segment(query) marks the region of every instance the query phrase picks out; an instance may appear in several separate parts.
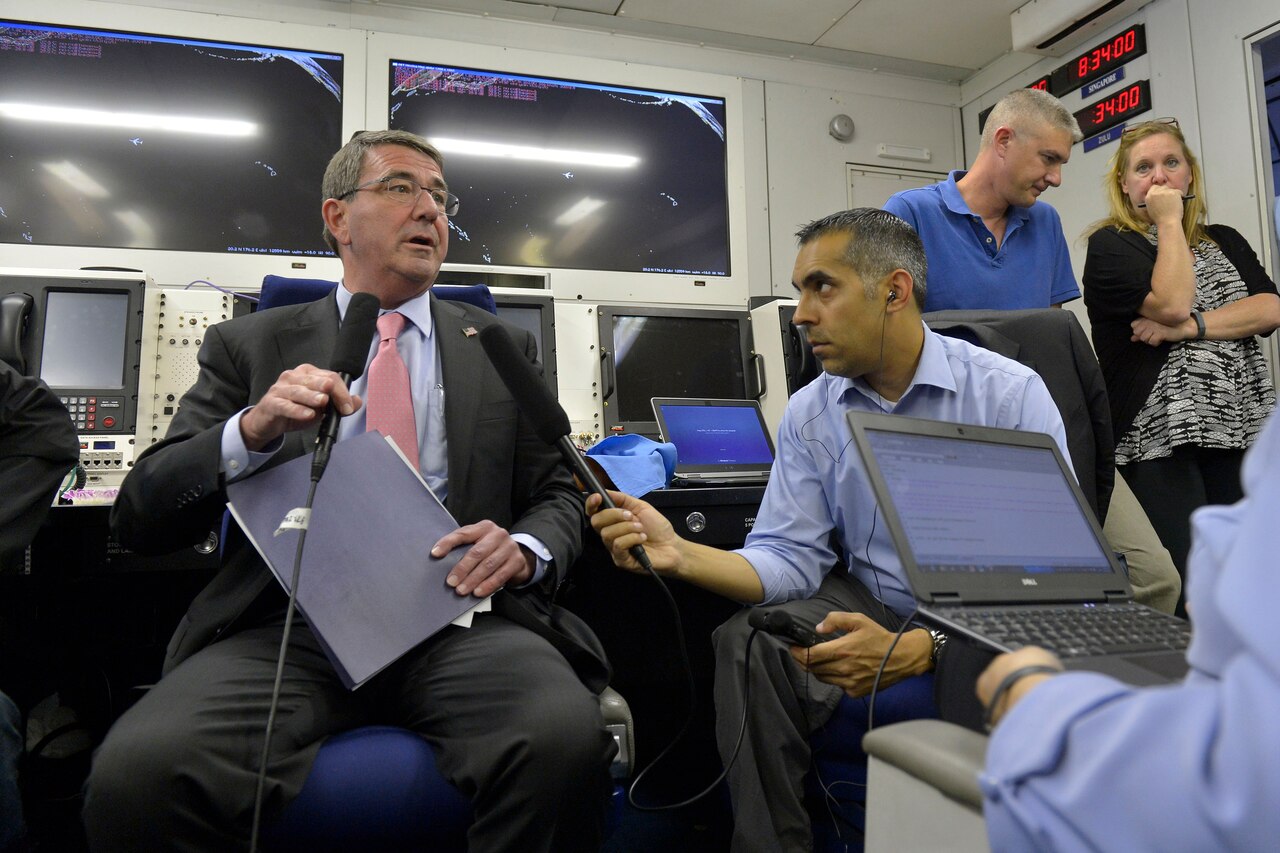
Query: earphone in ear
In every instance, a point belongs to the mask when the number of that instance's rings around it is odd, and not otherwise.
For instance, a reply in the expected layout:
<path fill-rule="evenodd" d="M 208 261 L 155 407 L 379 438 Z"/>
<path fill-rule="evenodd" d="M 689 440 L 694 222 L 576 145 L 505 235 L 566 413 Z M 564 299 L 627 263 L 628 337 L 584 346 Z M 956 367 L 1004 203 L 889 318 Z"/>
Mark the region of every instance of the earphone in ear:
<path fill-rule="evenodd" d="M 887 302 L 891 303 L 898 298 L 898 294 L 894 290 L 889 292 Z"/>

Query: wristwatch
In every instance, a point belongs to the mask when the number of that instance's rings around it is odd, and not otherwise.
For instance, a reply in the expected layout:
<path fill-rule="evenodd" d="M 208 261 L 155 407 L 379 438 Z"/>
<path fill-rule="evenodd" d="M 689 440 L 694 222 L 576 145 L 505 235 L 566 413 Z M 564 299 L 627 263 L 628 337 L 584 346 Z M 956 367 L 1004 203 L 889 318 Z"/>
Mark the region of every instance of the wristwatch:
<path fill-rule="evenodd" d="M 932 639 L 932 649 L 930 657 L 930 663 L 932 667 L 936 668 L 941 653 L 948 641 L 948 635 L 939 629 L 928 629 Z"/>

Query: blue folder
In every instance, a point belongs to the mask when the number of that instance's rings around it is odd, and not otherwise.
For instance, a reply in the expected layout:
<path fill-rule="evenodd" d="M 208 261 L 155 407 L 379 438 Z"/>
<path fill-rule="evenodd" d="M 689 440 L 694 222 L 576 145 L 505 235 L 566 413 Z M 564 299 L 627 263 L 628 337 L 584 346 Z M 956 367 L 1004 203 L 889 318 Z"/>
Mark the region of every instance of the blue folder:
<path fill-rule="evenodd" d="M 429 554 L 435 542 L 459 526 L 417 473 L 380 433 L 370 432 L 335 444 L 328 468 L 318 487 L 304 545 L 297 604 L 348 690 L 358 686 L 479 603 L 473 596 L 460 596 L 444 583 L 449 571 L 469 548 L 460 546 L 438 560 Z M 227 485 L 230 511 L 286 590 L 291 580 L 299 530 L 280 528 L 287 515 L 304 506 L 310 483 L 310 454 Z"/>

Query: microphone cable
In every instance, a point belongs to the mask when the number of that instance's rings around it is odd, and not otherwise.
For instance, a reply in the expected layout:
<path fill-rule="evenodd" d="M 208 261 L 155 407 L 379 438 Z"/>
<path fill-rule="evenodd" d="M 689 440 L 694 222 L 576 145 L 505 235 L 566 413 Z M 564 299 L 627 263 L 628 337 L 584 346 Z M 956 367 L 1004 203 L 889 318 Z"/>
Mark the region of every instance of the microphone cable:
<path fill-rule="evenodd" d="M 285 660 L 291 636 L 300 580 L 301 562 L 315 497 L 320 480 L 326 468 L 341 416 L 331 400 L 319 432 L 307 496 L 302 509 L 304 520 L 300 526 L 291 575 L 282 633 L 256 781 L 250 840 L 250 853 L 257 853 L 260 835 L 267 767 L 282 685 Z M 332 357 L 332 367 L 346 385 L 363 373 L 369 350 L 369 341 L 374 335 L 379 307 L 378 299 L 369 293 L 355 293 L 348 304 Z"/>
<path fill-rule="evenodd" d="M 733 752 L 719 775 L 703 789 L 692 796 L 678 802 L 653 805 L 646 805 L 639 802 L 636 795 L 642 779 L 662 761 L 687 734 L 692 725 L 698 706 L 691 664 L 688 658 L 683 628 L 678 606 L 665 582 L 650 565 L 646 570 L 663 591 L 673 616 L 680 669 L 684 677 L 689 697 L 689 707 L 681 727 L 666 746 L 637 774 L 628 787 L 627 794 L 628 803 L 634 808 L 643 812 L 657 812 L 682 808 L 697 802 L 710 793 L 725 779 L 739 752 L 745 734 L 749 693 L 750 650 L 759 629 L 753 629 L 748 637 L 744 667 L 744 708 Z"/>
<path fill-rule="evenodd" d="M 312 477 L 304 507 L 307 522 L 300 529 L 292 570 L 284 623 L 266 725 L 266 729 L 256 779 L 253 815 L 250 840 L 250 853 L 257 853 L 265 788 L 266 771 L 282 683 L 285 658 L 291 635 L 293 620 L 296 608 L 297 592 L 300 578 L 301 562 L 312 507 L 319 482 L 319 477 Z"/>
<path fill-rule="evenodd" d="M 542 441 L 558 450 L 564 462 L 593 493 L 599 495 L 602 508 L 616 508 L 600 481 L 583 460 L 580 451 L 568 438 L 571 428 L 567 414 L 551 394 L 535 367 L 518 348 L 501 323 L 492 323 L 479 332 L 480 342 L 499 377 L 513 397 L 519 410 Z M 646 806 L 636 802 L 634 794 L 641 779 L 683 738 L 690 728 L 697 708 L 696 687 L 687 653 L 684 631 L 678 606 L 670 590 L 654 569 L 643 546 L 638 543 L 627 551 L 661 589 L 673 618 L 680 667 L 689 697 L 689 710 L 684 722 L 673 739 L 636 777 L 628 788 L 628 802 L 640 811 L 656 811 L 683 806 L 699 799 L 718 784 L 719 778 L 707 790 L 681 803 L 659 806 Z"/>

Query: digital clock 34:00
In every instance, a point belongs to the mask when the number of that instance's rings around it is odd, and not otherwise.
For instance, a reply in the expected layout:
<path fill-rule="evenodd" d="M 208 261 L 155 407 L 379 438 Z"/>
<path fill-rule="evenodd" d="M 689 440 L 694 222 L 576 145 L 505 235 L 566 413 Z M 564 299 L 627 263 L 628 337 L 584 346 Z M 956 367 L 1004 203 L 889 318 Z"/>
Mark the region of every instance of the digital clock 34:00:
<path fill-rule="evenodd" d="M 1074 113 L 1083 136 L 1089 137 L 1102 132 L 1128 119 L 1151 109 L 1150 81 L 1141 80 Z"/>

